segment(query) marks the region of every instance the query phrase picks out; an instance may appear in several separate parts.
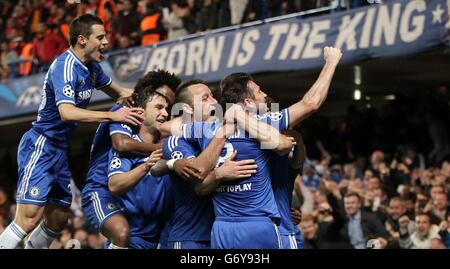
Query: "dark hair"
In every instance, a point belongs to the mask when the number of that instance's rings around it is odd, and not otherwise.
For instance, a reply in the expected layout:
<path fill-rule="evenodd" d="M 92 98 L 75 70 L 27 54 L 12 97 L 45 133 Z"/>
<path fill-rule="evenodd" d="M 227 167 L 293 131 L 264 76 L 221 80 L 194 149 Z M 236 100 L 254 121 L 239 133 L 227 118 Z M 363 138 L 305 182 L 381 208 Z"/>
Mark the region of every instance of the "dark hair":
<path fill-rule="evenodd" d="M 418 213 L 417 212 L 416 217 L 422 216 L 426 216 L 428 219 L 428 223 L 429 221 L 432 225 L 431 221 L 431 217 L 430 214 L 423 212 L 419 212 L 421 213 Z"/>
<path fill-rule="evenodd" d="M 178 87 L 176 91 L 176 103 L 185 103 L 191 106 L 193 106 L 192 101 L 192 95 L 189 93 L 188 88 L 193 85 L 200 84 L 205 84 L 205 82 L 199 79 L 190 79 L 192 80 L 187 80 L 182 82 Z"/>
<path fill-rule="evenodd" d="M 185 0 L 172 0 L 171 2 L 172 4 L 176 4 L 178 7 L 183 8 L 189 7 L 189 5 L 187 1 Z"/>
<path fill-rule="evenodd" d="M 84 36 L 88 38 L 92 33 L 92 26 L 95 25 L 103 25 L 103 24 L 102 20 L 98 17 L 90 14 L 85 14 L 77 17 L 71 22 L 69 30 L 69 42 L 71 46 L 75 46 L 77 42 L 78 36 L 80 35 Z"/>
<path fill-rule="evenodd" d="M 243 103 L 245 98 L 254 98 L 254 94 L 247 86 L 249 81 L 253 80 L 250 74 L 244 73 L 234 73 L 229 75 L 222 79 L 220 83 L 220 87 L 222 95 L 221 98 L 222 105 L 224 108 L 226 103 L 231 103 L 235 104 L 239 103 Z"/>
<path fill-rule="evenodd" d="M 350 192 L 346 194 L 345 197 L 346 198 L 352 197 L 356 197 L 360 203 L 361 201 L 361 197 L 358 193 L 354 192 Z"/>
<path fill-rule="evenodd" d="M 134 94 L 134 99 L 136 106 L 144 108 L 149 98 L 156 94 L 157 94 L 163 97 L 170 103 L 167 97 L 156 91 L 159 88 L 166 85 L 168 87 L 173 91 L 177 88 L 181 81 L 178 77 L 174 74 L 164 70 L 149 71 L 143 78 L 139 79 L 135 87 Z"/>

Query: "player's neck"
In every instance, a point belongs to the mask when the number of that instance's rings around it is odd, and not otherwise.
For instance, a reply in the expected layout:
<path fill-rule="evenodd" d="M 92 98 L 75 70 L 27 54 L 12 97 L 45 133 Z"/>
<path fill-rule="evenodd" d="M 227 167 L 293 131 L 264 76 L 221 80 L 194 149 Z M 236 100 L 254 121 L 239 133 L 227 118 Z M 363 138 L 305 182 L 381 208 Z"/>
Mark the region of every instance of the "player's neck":
<path fill-rule="evenodd" d="M 146 126 L 142 125 L 139 130 L 138 134 L 142 140 L 146 143 L 153 143 L 157 138 L 158 134 L 154 132 L 149 131 Z"/>
<path fill-rule="evenodd" d="M 83 51 L 83 50 L 80 49 L 76 47 L 71 46 L 70 48 L 69 48 L 74 55 L 84 64 L 86 64 L 88 61 L 86 55 Z"/>

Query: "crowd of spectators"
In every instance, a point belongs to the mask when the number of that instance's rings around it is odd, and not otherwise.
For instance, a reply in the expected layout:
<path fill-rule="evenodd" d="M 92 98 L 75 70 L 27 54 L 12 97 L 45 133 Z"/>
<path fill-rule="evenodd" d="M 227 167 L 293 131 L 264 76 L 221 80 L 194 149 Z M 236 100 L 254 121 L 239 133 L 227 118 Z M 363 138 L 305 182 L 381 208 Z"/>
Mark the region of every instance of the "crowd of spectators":
<path fill-rule="evenodd" d="M 46 71 L 53 60 L 68 47 L 69 24 L 77 15 L 88 13 L 97 14 L 104 22 L 112 50 L 149 45 L 167 39 L 174 39 L 187 35 L 219 28 L 322 7 L 333 5 L 338 10 L 383 2 L 379 0 L 138 0 L 83 0 L 78 4 L 69 4 L 78 1 L 46 0 L 5 0 L 0 2 L 0 83 L 13 78 Z"/>
<path fill-rule="evenodd" d="M 439 86 L 425 93 L 415 94 L 396 94 L 396 99 L 383 107 L 358 109 L 354 106 L 350 106 L 345 117 L 341 119 L 322 117 L 314 117 L 305 121 L 303 128 L 309 161 L 305 165 L 302 176 L 296 181 L 295 190 L 303 216 L 300 226 L 305 240 L 305 248 L 408 248 L 433 249 L 450 248 L 450 146 L 448 133 L 450 125 L 450 92 L 446 86 Z"/>

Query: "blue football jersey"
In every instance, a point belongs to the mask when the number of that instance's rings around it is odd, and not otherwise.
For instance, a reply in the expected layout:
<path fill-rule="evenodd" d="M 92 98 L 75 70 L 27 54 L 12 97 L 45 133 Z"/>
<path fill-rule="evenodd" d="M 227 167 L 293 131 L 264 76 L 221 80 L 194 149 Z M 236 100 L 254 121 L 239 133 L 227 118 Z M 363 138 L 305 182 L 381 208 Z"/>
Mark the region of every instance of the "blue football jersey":
<path fill-rule="evenodd" d="M 99 124 L 91 146 L 89 168 L 85 185 L 88 187 L 107 187 L 108 177 L 108 164 L 109 166 L 108 154 L 112 146 L 111 136 L 115 134 L 121 134 L 132 138 L 133 134 L 132 129 L 126 124 L 115 122 L 103 122 Z M 116 105 L 109 111 L 116 111 L 122 108 L 122 105 Z"/>
<path fill-rule="evenodd" d="M 120 196 L 121 205 L 124 209 L 124 214 L 127 219 L 130 226 L 130 236 L 142 238 L 149 242 L 158 244 L 161 231 L 163 227 L 167 199 L 166 199 L 169 177 L 167 176 L 159 177 L 155 177 L 148 173 L 139 182 L 139 183 L 126 193 Z M 145 162 L 148 157 L 135 157 L 121 156 L 111 149 L 109 153 L 109 157 L 108 178 L 114 175 L 127 172 L 139 165 Z"/>
<path fill-rule="evenodd" d="M 300 170 L 301 169 L 292 169 L 289 164 L 288 159 L 288 155 L 280 156 L 274 153 L 271 153 L 270 164 L 270 169 L 272 186 L 274 194 L 281 217 L 281 220 L 279 228 L 281 234 L 291 234 L 296 232 L 296 228 L 292 221 L 291 214 L 292 197 L 294 188 L 294 181 Z"/>
<path fill-rule="evenodd" d="M 171 222 L 171 227 L 168 240 L 171 241 L 209 241 L 211 229 L 215 218 L 211 197 L 209 196 L 200 196 L 196 194 L 195 189 L 196 183 L 184 180 L 175 173 L 171 173 L 170 176 L 174 194 L 174 211 Z M 173 136 L 171 136 L 163 141 L 163 157 L 167 160 L 171 159 L 192 158 L 197 157 L 200 153 L 198 148 L 187 142 L 184 139 Z"/>
<path fill-rule="evenodd" d="M 270 178 L 269 155 L 270 151 L 261 149 L 260 143 L 243 130 L 237 130 L 235 134 L 227 139 L 216 167 L 222 165 L 227 158 L 235 151 L 237 150 L 236 161 L 248 159 L 254 159 L 258 167 L 257 172 L 249 178 L 227 182 L 222 182 L 216 189 L 213 198 L 215 213 L 217 217 L 266 216 L 274 219 L 280 217 L 273 193 Z M 222 123 L 216 121 L 214 122 L 195 122 L 183 125 L 183 135 L 188 141 L 199 144 L 203 151 L 211 141 L 215 133 Z M 287 108 L 281 111 L 274 113 L 268 113 L 262 116 L 256 116 L 258 120 L 266 123 L 274 127 L 280 131 L 286 130 L 289 126 L 289 114 Z"/>
<path fill-rule="evenodd" d="M 39 133 L 51 139 L 63 142 L 62 146 L 64 146 L 70 135 L 77 125 L 77 123 L 67 122 L 62 122 L 58 109 L 59 104 L 71 104 L 81 108 L 87 108 L 93 91 L 109 85 L 113 82 L 103 71 L 99 64 L 95 62 L 91 62 L 87 64 L 83 64 L 71 50 L 69 49 L 54 60 L 47 73 L 44 80 L 44 84 L 41 95 L 41 103 L 38 112 L 37 120 L 33 122 L 33 129 Z"/>

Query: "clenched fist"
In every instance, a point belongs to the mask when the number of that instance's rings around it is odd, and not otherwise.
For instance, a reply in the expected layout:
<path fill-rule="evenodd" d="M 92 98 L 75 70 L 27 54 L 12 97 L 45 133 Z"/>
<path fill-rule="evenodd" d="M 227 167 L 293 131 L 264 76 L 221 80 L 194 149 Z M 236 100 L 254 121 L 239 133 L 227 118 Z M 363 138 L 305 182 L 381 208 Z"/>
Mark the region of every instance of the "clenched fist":
<path fill-rule="evenodd" d="M 324 50 L 324 58 L 326 62 L 335 63 L 333 64 L 338 64 L 342 56 L 342 54 L 341 50 L 333 47 L 325 47 Z"/>

